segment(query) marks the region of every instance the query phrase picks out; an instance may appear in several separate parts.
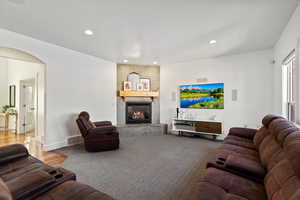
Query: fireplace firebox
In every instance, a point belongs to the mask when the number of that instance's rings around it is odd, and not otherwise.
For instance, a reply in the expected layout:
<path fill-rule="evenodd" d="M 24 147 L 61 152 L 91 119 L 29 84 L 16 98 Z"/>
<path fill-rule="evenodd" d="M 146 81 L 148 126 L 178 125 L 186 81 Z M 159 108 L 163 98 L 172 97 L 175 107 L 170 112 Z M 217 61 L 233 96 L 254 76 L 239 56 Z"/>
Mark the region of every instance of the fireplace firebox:
<path fill-rule="evenodd" d="M 148 123 L 152 123 L 152 107 L 151 103 L 147 102 L 126 102 L 126 124 L 131 124 Z"/>

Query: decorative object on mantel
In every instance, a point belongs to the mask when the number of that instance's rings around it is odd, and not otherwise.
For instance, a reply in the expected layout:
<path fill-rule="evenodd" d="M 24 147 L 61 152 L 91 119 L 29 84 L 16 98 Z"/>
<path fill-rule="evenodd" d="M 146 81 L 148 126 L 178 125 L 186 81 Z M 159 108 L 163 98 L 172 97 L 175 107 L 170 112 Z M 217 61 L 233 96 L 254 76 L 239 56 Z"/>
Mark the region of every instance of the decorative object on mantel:
<path fill-rule="evenodd" d="M 137 86 L 137 91 L 143 91 L 144 89 L 143 84 L 142 83 L 138 83 Z"/>
<path fill-rule="evenodd" d="M 130 82 L 131 82 L 132 86 L 132 90 L 137 90 L 137 84 L 141 83 L 140 82 L 140 75 L 138 73 L 134 72 L 130 73 L 127 77 L 127 81 Z"/>
<path fill-rule="evenodd" d="M 128 81 L 124 81 L 123 83 L 123 87 L 124 91 L 131 91 L 132 89 L 132 83 Z"/>
<path fill-rule="evenodd" d="M 141 78 L 143 79 L 140 79 L 140 83 L 143 84 L 143 90 L 146 91 L 150 91 L 151 90 L 150 85 L 150 79 L 145 78 Z"/>

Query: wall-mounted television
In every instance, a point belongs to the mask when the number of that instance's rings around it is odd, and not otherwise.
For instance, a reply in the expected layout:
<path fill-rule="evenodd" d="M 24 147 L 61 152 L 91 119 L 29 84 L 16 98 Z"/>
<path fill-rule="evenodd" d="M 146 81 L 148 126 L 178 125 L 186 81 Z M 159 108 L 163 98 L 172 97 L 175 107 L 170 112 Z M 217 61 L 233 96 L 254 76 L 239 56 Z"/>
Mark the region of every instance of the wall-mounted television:
<path fill-rule="evenodd" d="M 180 108 L 187 108 L 208 109 L 224 109 L 224 83 L 213 83 L 211 84 L 203 84 L 187 85 L 183 85 L 179 86 L 180 92 Z"/>

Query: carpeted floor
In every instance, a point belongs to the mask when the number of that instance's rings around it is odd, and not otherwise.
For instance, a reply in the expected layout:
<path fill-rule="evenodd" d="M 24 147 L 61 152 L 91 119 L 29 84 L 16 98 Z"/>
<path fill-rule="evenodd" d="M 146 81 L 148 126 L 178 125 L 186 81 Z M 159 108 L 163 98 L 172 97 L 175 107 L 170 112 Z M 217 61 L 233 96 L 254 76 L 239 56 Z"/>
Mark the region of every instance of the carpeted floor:
<path fill-rule="evenodd" d="M 209 155 L 213 154 L 220 143 L 202 138 L 179 137 L 170 135 L 162 136 L 148 136 L 120 137 L 121 145 L 119 150 L 106 152 L 92 153 L 85 152 L 83 145 L 78 145 L 58 150 L 69 157 L 61 166 L 73 171 L 77 174 L 78 181 L 92 186 L 97 189 L 110 195 L 118 200 L 177 200 L 184 200 L 189 196 L 192 188 L 203 172 L 205 167 L 205 163 Z"/>

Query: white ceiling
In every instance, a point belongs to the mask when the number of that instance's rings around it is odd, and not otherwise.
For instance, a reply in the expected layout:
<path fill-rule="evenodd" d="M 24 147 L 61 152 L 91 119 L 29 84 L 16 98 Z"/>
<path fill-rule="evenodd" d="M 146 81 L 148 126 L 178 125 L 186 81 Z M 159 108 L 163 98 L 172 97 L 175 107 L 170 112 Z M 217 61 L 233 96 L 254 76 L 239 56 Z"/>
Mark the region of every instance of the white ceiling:
<path fill-rule="evenodd" d="M 170 63 L 217 56 L 228 55 L 269 48 L 273 47 L 298 4 L 299 0 L 0 0 L 0 27 L 68 48 L 115 62 L 120 62 L 124 59 L 128 59 L 130 63 L 151 64 L 155 59 L 160 63 Z M 95 34 L 91 36 L 87 36 L 82 33 L 87 29 L 91 29 Z M 217 44 L 213 45 L 208 44 L 211 39 L 217 40 Z"/>

